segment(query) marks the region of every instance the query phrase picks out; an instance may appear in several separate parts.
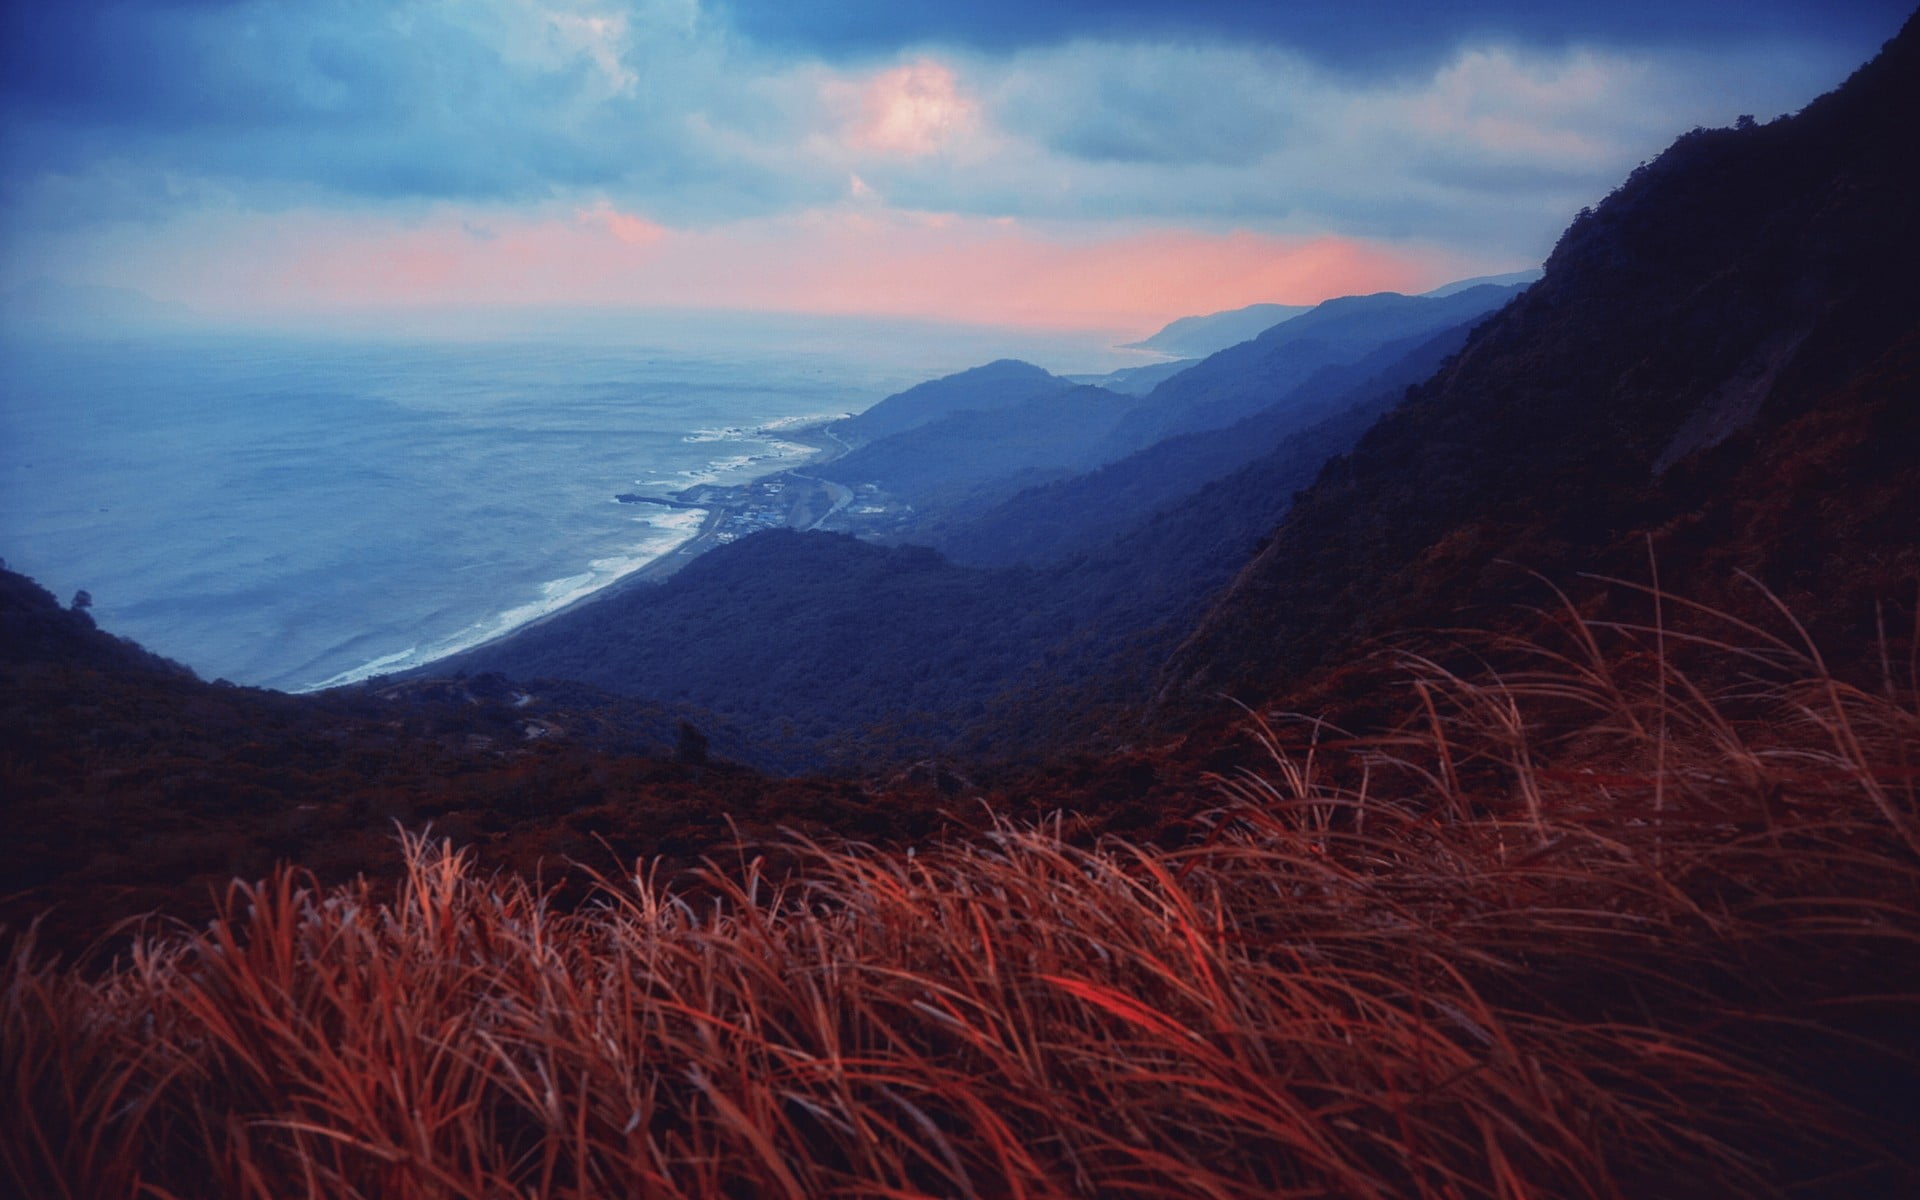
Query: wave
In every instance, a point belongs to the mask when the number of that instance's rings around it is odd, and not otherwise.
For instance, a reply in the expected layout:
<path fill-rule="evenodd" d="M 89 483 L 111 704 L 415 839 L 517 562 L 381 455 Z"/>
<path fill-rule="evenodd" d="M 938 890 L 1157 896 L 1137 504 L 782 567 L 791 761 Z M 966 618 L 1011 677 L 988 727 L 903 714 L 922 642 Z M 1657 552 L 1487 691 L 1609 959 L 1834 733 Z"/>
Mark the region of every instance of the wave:
<path fill-rule="evenodd" d="M 779 468 L 777 464 L 814 455 L 818 448 L 798 443 L 769 438 L 762 440 L 763 452 L 754 454 L 730 456 L 711 460 L 702 466 L 681 471 L 676 486 L 689 487 L 710 484 L 745 482 L 749 478 L 757 477 Z"/>
<path fill-rule="evenodd" d="M 779 418 L 760 425 L 755 432 L 772 433 L 784 430 L 815 426 L 850 418 L 855 414 L 849 412 L 838 412 L 834 413 L 803 414 Z"/>
<path fill-rule="evenodd" d="M 784 431 L 821 425 L 851 417 L 851 412 L 799 414 L 773 419 L 752 427 L 734 426 L 694 429 L 681 438 L 682 442 L 695 444 L 725 441 L 749 440 L 772 436 Z"/>
<path fill-rule="evenodd" d="M 696 429 L 680 438 L 683 443 L 698 444 L 725 441 L 749 440 L 757 435 L 758 431 L 735 426 L 719 428 Z"/>
<path fill-rule="evenodd" d="M 627 553 L 592 560 L 585 571 L 540 584 L 539 597 L 475 622 L 459 632 L 433 642 L 384 655 L 320 681 L 290 689 L 299 694 L 349 685 L 383 674 L 409 670 L 498 638 L 524 625 L 573 604 L 674 551 L 697 535 L 708 513 L 703 509 L 662 509 L 660 514 L 634 519 L 649 532 L 643 544 Z"/>

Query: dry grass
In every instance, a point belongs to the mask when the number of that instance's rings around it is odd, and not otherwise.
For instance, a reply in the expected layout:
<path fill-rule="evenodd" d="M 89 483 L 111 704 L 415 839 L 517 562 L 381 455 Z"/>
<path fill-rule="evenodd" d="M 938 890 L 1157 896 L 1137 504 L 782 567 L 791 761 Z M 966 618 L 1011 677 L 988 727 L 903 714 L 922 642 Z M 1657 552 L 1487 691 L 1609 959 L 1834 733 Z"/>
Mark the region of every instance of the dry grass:
<path fill-rule="evenodd" d="M 484 876 L 446 846 L 408 837 L 409 876 L 396 902 L 316 885 L 295 869 L 231 891 L 214 926 L 152 934 L 110 972 L 83 977 L 16 946 L 0 980 L 0 1078 L 9 1089 L 0 1170 L 15 1194 L 50 1197 L 965 1196 L 1115 1195 L 1433 1197 L 1858 1194 L 1915 1184 L 1884 1089 L 1912 1089 L 1920 908 L 1913 679 L 1864 690 L 1835 681 L 1809 649 L 1747 629 L 1745 650 L 1667 623 L 1639 630 L 1567 621 L 1563 649 L 1496 647 L 1505 668 L 1464 677 L 1423 658 L 1399 663 L 1408 719 L 1388 733 L 1354 738 L 1308 722 L 1266 722 L 1272 768 L 1218 783 L 1197 845 L 1074 844 L 1057 822 L 909 854 L 795 843 L 805 867 L 772 882 L 753 860 L 681 880 L 605 879 L 597 903 L 563 913 L 523 879 Z"/>

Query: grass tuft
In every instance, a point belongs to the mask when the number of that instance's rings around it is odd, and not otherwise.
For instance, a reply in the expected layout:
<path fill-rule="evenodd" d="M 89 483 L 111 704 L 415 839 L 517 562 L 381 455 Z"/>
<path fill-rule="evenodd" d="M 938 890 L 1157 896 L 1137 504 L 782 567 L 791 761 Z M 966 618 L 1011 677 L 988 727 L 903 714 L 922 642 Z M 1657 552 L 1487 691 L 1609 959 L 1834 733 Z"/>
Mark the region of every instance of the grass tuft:
<path fill-rule="evenodd" d="M 88 975 L 49 964 L 23 936 L 0 967 L 0 1075 L 9 1090 L 0 1166 L 12 1194 L 73 1197 L 860 1196 L 1564 1197 L 1895 1194 L 1920 1182 L 1912 1157 L 1920 920 L 1915 695 L 1888 671 L 1869 689 L 1834 680 L 1809 646 L 1691 630 L 1667 596 L 1653 626 L 1596 626 L 1564 614 L 1564 645 L 1499 645 L 1470 673 L 1410 654 L 1395 663 L 1404 720 L 1366 735 L 1253 713 L 1271 769 L 1215 781 L 1189 844 L 1071 843 L 1056 820 L 903 853 L 788 838 L 778 879 L 756 858 L 667 880 L 643 864 L 570 910 L 523 878 L 485 873 L 445 843 L 403 834 L 408 876 L 391 901 L 288 869 L 230 889 L 208 928 L 147 932 L 111 970 Z"/>

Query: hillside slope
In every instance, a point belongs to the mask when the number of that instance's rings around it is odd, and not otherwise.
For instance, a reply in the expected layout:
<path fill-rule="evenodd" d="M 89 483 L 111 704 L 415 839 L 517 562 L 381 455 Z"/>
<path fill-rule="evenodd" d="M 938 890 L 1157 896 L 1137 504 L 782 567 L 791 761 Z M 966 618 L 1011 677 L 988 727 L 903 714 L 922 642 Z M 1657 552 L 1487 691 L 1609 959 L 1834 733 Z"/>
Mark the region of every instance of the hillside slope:
<path fill-rule="evenodd" d="M 1011 408 L 1032 399 L 1070 389 L 1074 384 L 1020 360 L 1003 359 L 914 386 L 882 400 L 860 413 L 831 424 L 832 431 L 853 444 L 875 441 L 964 412 Z"/>
<path fill-rule="evenodd" d="M 1466 341 L 1470 322 L 1428 338 L 1396 341 L 1351 364 L 1323 367 L 1265 409 L 1226 428 L 1173 436 L 1120 460 L 1076 476 L 1024 490 L 1002 504 L 954 519 L 931 543 L 960 562 L 982 565 L 1042 564 L 1092 552 L 1133 530 L 1162 509 L 1187 502 L 1199 490 L 1280 451 L 1290 465 L 1300 446 L 1312 445 L 1309 474 L 1330 457 L 1346 450 L 1409 387 L 1425 380 Z M 1294 467 L 1275 464 L 1260 473 L 1275 477 L 1268 492 L 1282 500 L 1308 482 Z M 1285 510 L 1262 501 L 1260 512 L 1269 524 Z M 1241 523 L 1220 512 L 1211 517 L 1237 529 Z M 1292 450 L 1280 450 L 1290 439 L 1302 439 Z"/>
<path fill-rule="evenodd" d="M 687 865 L 747 834 L 783 829 L 837 830 L 870 839 L 922 836 L 940 822 L 937 791 L 908 781 L 773 780 L 727 761 L 739 738 L 710 714 L 625 699 L 573 683 L 519 685 L 491 675 L 368 684 L 306 697 L 200 681 L 187 670 L 94 627 L 30 580 L 0 568 L 0 820 L 0 945 L 37 922 L 40 945 L 78 953 L 114 931 L 116 922 L 156 910 L 197 922 L 210 914 L 217 895 L 234 877 L 256 878 L 280 862 L 295 861 L 325 881 L 392 880 L 402 866 L 393 837 L 397 826 L 452 838 L 496 866 L 535 872 L 572 861 L 610 865 L 645 855 Z"/>
<path fill-rule="evenodd" d="M 814 469 L 812 473 L 852 486 L 874 484 L 891 496 L 917 507 L 952 508 L 994 503 L 1033 482 L 1088 469 L 1102 461 L 1103 443 L 1134 402 L 1098 387 L 1068 385 L 993 408 L 958 411 L 873 441 Z"/>
<path fill-rule="evenodd" d="M 1112 434 L 1109 458 L 1117 458 L 1179 433 L 1222 428 L 1263 410 L 1325 368 L 1352 364 L 1390 344 L 1422 340 L 1500 307 L 1525 286 L 1478 285 L 1444 297 L 1415 297 L 1389 293 L 1334 298 L 1253 338 L 1220 351 L 1159 384 Z"/>

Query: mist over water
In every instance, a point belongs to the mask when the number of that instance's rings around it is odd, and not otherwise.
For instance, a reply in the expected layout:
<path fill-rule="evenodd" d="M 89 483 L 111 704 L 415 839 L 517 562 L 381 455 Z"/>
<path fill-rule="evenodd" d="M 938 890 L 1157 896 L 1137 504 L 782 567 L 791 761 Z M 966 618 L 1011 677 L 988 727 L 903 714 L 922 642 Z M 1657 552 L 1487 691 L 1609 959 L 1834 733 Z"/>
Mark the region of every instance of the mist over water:
<path fill-rule="evenodd" d="M 211 677 L 296 691 L 411 666 L 501 632 L 591 592 L 678 546 L 698 528 L 700 513 L 615 503 L 614 493 L 751 479 L 806 452 L 780 437 L 781 428 L 860 409 L 910 384 L 1002 356 L 1025 357 L 1057 371 L 1099 370 L 1137 360 L 1105 350 L 1105 340 L 815 318 L 722 318 L 679 315 L 615 329 L 588 322 L 508 339 L 347 330 L 320 337 L 191 334 L 82 340 L 5 340 L 0 352 L 0 556 L 65 599 L 86 588 L 100 624 Z"/>

